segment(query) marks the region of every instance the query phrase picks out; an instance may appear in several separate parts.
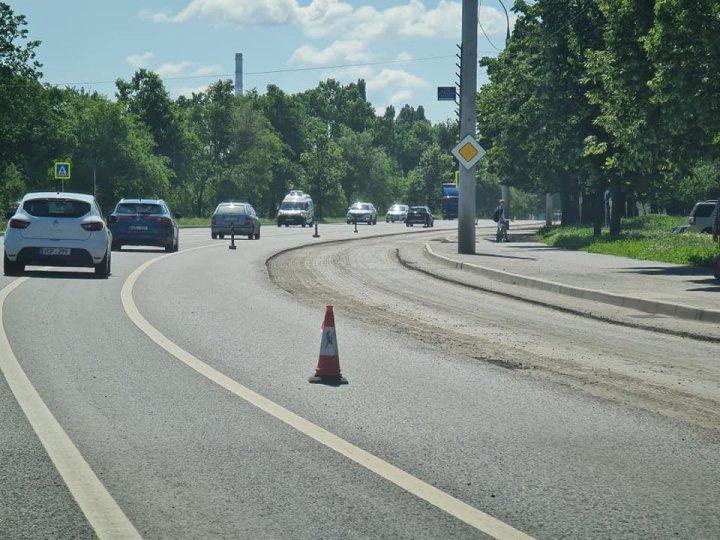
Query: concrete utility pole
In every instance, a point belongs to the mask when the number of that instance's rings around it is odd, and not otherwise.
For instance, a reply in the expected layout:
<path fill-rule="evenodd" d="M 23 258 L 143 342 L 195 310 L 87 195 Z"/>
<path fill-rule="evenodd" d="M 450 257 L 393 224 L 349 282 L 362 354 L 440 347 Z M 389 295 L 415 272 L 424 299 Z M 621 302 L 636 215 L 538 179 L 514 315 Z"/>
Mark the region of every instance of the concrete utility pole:
<path fill-rule="evenodd" d="M 477 50 L 478 0 L 462 0 L 462 27 L 461 70 L 460 99 L 460 141 L 469 135 L 474 138 L 476 134 L 476 113 L 477 67 L 478 63 Z M 476 206 L 475 196 L 476 192 L 476 167 L 474 164 L 470 169 L 460 166 L 459 175 L 458 252 L 462 254 L 475 254 L 476 241 L 475 232 Z"/>
<path fill-rule="evenodd" d="M 235 86 L 234 90 L 236 95 L 243 95 L 243 53 L 235 53 Z"/>

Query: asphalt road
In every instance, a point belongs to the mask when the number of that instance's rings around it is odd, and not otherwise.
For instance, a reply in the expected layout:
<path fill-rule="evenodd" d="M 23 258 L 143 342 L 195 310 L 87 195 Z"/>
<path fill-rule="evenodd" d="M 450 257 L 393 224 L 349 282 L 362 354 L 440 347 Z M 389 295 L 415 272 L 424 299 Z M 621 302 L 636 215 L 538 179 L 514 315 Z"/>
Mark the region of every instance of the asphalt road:
<path fill-rule="evenodd" d="M 0 488 L 0 538 L 44 538 L 141 537 L 150 538 L 517 538 L 523 533 L 538 538 L 711 538 L 720 535 L 719 442 L 714 432 L 612 399 L 604 399 L 513 367 L 518 355 L 532 345 L 570 358 L 602 339 L 618 340 L 612 361 L 629 352 L 619 344 L 638 335 L 568 316 L 568 333 L 544 335 L 543 323 L 557 314 L 484 295 L 410 271 L 388 254 L 398 242 L 427 238 L 449 223 L 438 222 L 435 230 L 407 229 L 401 225 L 324 226 L 315 240 L 310 229 L 263 227 L 261 241 L 236 240 L 237 250 L 228 250 L 228 241 L 211 240 L 208 229 L 183 229 L 180 253 L 168 255 L 153 249 L 129 249 L 113 254 L 113 276 L 99 281 L 84 271 L 41 270 L 19 279 L 0 277 L 3 329 L 8 341 L 0 381 L 0 426 L 3 436 Z M 341 368 L 351 384 L 339 387 L 307 384 L 318 361 L 320 326 L 327 303 L 335 303 Z M 441 336 L 433 344 L 431 328 L 478 326 L 461 334 L 484 333 L 479 354 L 451 348 Z M 31 390 L 18 386 L 11 359 L 16 361 L 78 455 L 69 450 L 58 430 L 30 400 Z M 284 255 L 268 271 L 267 259 L 281 250 L 330 240 L 352 240 L 323 247 L 312 257 Z M 668 354 L 700 354 L 712 344 L 673 342 Z M 418 295 L 412 325 L 393 324 L 393 319 L 407 316 L 408 295 Z M 404 234 L 366 243 L 371 235 L 390 232 Z M 467 301 L 476 306 L 483 322 L 467 310 Z"/>

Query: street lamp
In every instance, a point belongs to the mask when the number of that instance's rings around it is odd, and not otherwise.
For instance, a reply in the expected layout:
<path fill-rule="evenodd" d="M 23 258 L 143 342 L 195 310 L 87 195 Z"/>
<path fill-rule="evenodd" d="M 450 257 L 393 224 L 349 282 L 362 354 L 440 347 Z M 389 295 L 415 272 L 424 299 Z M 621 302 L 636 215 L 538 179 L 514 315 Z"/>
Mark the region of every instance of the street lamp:
<path fill-rule="evenodd" d="M 506 17 L 506 25 L 507 29 L 506 36 L 506 42 L 509 40 L 510 36 L 509 21 L 509 17 L 508 12 L 502 1 L 503 0 L 498 0 L 502 7 L 505 13 Z"/>

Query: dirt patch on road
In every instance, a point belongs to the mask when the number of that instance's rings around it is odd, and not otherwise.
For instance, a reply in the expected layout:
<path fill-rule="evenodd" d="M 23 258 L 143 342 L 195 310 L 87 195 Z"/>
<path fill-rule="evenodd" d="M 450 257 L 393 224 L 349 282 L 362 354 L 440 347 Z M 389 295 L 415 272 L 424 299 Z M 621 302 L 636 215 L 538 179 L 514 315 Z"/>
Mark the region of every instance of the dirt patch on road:
<path fill-rule="evenodd" d="M 720 370 L 696 362 L 707 354 L 720 355 L 720 345 L 709 343 L 700 343 L 673 336 L 659 337 L 637 329 L 626 329 L 595 321 L 591 324 L 578 316 L 552 314 L 547 308 L 519 306 L 513 300 L 501 299 L 498 307 L 490 307 L 495 300 L 472 291 L 404 269 L 397 259 L 397 247 L 389 247 L 377 241 L 316 246 L 287 252 L 271 258 L 266 265 L 274 283 L 306 302 L 321 308 L 329 302 L 349 316 L 392 332 L 400 333 L 452 353 L 514 370 L 520 376 L 532 376 L 568 386 L 585 393 L 711 430 L 720 435 Z M 565 318 L 556 327 L 547 323 L 547 318 Z M 528 319 L 518 326 L 519 314 Z M 488 307 L 480 310 L 483 301 Z"/>

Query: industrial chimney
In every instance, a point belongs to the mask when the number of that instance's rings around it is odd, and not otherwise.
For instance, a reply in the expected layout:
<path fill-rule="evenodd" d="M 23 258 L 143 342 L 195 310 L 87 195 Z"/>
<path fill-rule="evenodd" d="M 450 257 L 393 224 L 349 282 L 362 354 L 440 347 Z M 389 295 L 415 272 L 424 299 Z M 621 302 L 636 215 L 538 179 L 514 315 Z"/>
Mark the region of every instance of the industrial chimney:
<path fill-rule="evenodd" d="M 235 95 L 243 95 L 243 53 L 236 53 L 235 58 Z"/>

